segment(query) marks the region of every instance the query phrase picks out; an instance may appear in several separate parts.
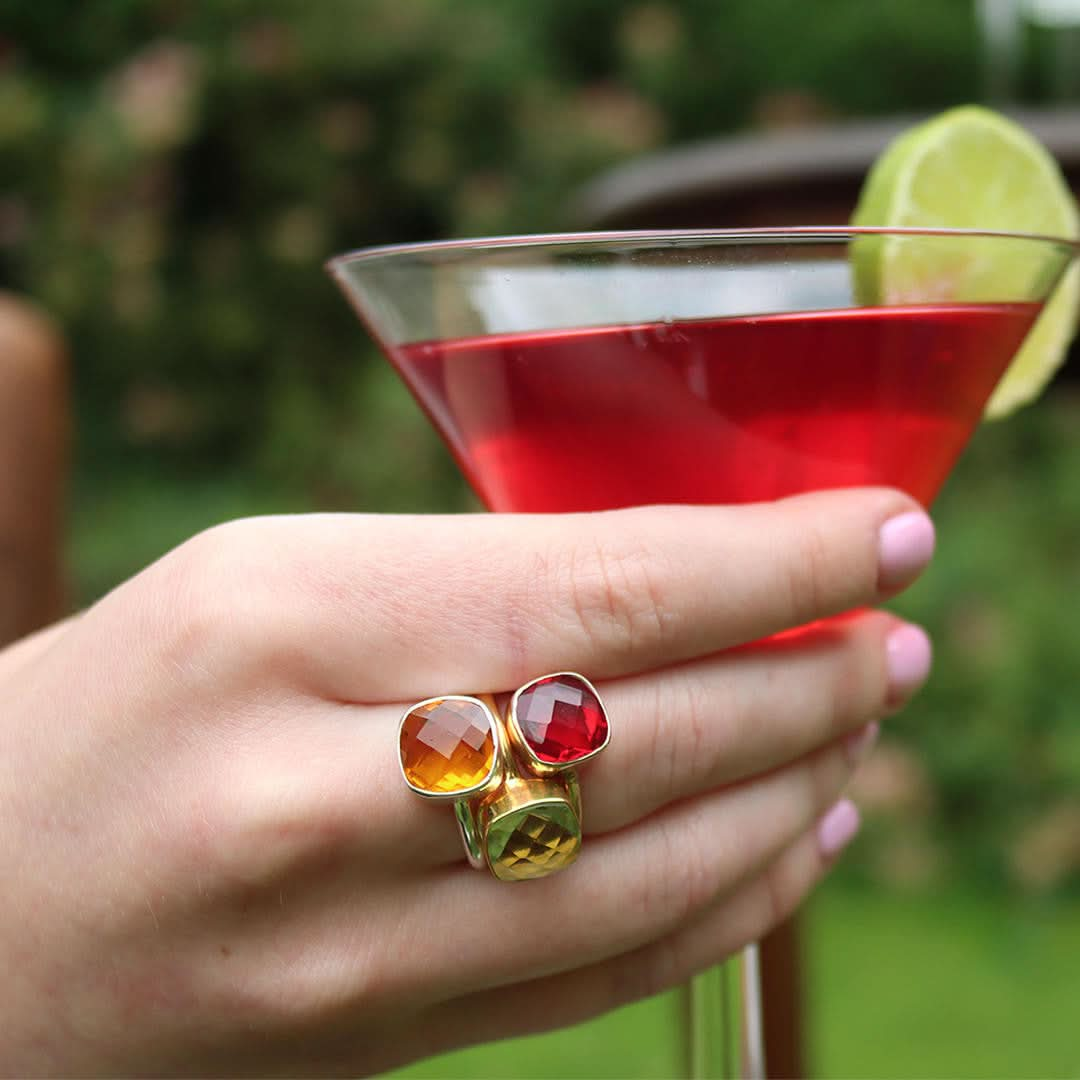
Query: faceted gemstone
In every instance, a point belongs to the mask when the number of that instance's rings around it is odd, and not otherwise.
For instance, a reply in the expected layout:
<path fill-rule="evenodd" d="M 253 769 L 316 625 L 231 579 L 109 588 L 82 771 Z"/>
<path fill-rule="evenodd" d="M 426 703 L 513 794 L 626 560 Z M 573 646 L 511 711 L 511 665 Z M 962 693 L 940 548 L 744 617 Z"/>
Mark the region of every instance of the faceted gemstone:
<path fill-rule="evenodd" d="M 433 794 L 449 794 L 467 790 L 482 782 L 491 770 L 494 757 L 494 742 L 489 713 L 476 702 L 450 698 L 427 703 L 412 710 L 401 725 L 399 745 L 403 770 L 408 780 L 414 787 Z"/>
<path fill-rule="evenodd" d="M 527 880 L 547 875 L 570 865 L 578 855 L 581 845 L 580 825 L 571 807 L 563 802 L 550 802 L 521 807 L 495 819 L 488 828 L 486 839 L 488 860 L 494 876 L 500 880 L 513 881 Z"/>
<path fill-rule="evenodd" d="M 562 674 L 538 680 L 518 695 L 515 711 L 517 723 L 523 738 L 540 761 L 551 764 L 570 764 L 601 748 L 608 736 L 608 722 L 600 701 L 584 681 L 571 675 Z"/>

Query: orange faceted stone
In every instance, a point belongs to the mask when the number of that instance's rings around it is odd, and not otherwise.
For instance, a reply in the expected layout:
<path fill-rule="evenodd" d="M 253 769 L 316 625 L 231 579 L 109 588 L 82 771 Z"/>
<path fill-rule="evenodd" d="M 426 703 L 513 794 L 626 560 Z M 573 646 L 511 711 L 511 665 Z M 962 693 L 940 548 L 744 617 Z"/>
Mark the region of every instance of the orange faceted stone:
<path fill-rule="evenodd" d="M 403 770 L 409 783 L 423 792 L 434 794 L 452 794 L 470 789 L 484 781 L 491 770 L 494 758 L 494 742 L 490 717 L 487 711 L 475 701 L 450 698 L 427 703 L 413 709 L 405 718 L 400 729 L 400 751 Z"/>

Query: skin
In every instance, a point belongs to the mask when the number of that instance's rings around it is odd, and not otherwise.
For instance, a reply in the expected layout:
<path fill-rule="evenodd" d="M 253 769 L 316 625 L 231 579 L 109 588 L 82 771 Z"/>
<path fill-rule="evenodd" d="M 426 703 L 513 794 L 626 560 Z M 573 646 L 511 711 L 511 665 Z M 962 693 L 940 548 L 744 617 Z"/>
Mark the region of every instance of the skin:
<path fill-rule="evenodd" d="M 330 516 L 254 519 L 216 528 L 188 542 L 72 620 L 0 653 L 0 857 L 7 871 L 0 901 L 0 1068 L 6 1074 L 361 1074 L 462 1045 L 572 1023 L 678 983 L 764 933 L 797 906 L 833 861 L 818 827 L 857 767 L 865 725 L 900 705 L 903 693 L 889 683 L 885 641 L 900 621 L 872 610 L 765 649 L 722 651 L 811 620 L 874 604 L 906 582 L 883 576 L 877 545 L 882 523 L 917 507 L 897 492 L 864 489 L 741 508 L 649 508 L 590 515 L 417 517 Z M 610 748 L 582 770 L 586 839 L 581 859 L 564 873 L 526 884 L 504 885 L 466 867 L 450 809 L 411 795 L 397 772 L 396 723 L 407 704 L 441 693 L 507 691 L 542 673 L 579 669 L 598 685 L 614 725 Z"/>

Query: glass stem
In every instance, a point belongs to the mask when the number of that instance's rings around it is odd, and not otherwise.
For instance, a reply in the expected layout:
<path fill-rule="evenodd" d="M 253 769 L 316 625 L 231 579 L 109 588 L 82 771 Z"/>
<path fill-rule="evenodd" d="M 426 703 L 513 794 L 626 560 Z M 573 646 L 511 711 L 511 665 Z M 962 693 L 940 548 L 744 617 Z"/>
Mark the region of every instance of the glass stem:
<path fill-rule="evenodd" d="M 757 946 L 749 945 L 740 956 L 730 958 L 725 964 L 698 974 L 684 989 L 686 1032 L 686 1075 L 692 1080 L 764 1080 L 765 1073 L 759 964 Z"/>
<path fill-rule="evenodd" d="M 743 1077 L 747 1080 L 765 1080 L 766 1072 L 763 1021 L 763 1005 L 759 945 L 755 941 L 744 948 L 741 959 L 742 1019 Z"/>

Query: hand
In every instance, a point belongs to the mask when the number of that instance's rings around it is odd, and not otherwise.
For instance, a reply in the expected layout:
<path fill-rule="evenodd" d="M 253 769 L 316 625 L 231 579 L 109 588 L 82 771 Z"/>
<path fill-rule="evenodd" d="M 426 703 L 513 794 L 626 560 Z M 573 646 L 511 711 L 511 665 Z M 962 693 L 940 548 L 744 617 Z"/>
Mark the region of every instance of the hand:
<path fill-rule="evenodd" d="M 415 517 L 318 516 L 240 521 L 199 535 L 71 621 L 0 655 L 4 752 L 0 759 L 0 846 L 7 869 L 0 921 L 0 1068 L 7 1073 L 352 1074 L 375 1071 L 466 1043 L 570 1023 L 676 984 L 761 935 L 800 903 L 856 827 L 854 808 L 838 799 L 881 715 L 898 706 L 923 678 L 930 659 L 924 634 L 883 613 L 865 613 L 757 650 L 723 650 L 875 601 L 911 580 L 929 557 L 933 530 L 911 501 L 896 492 L 863 489 L 742 508 L 649 508 L 591 515 Z M 404 706 L 430 695 L 511 690 L 533 676 L 578 669 L 599 685 L 614 726 L 610 748 L 582 769 L 586 846 L 573 868 L 542 880 L 509 886 L 466 867 L 450 807 L 424 802 L 406 790 L 396 764 L 396 724 Z"/>

